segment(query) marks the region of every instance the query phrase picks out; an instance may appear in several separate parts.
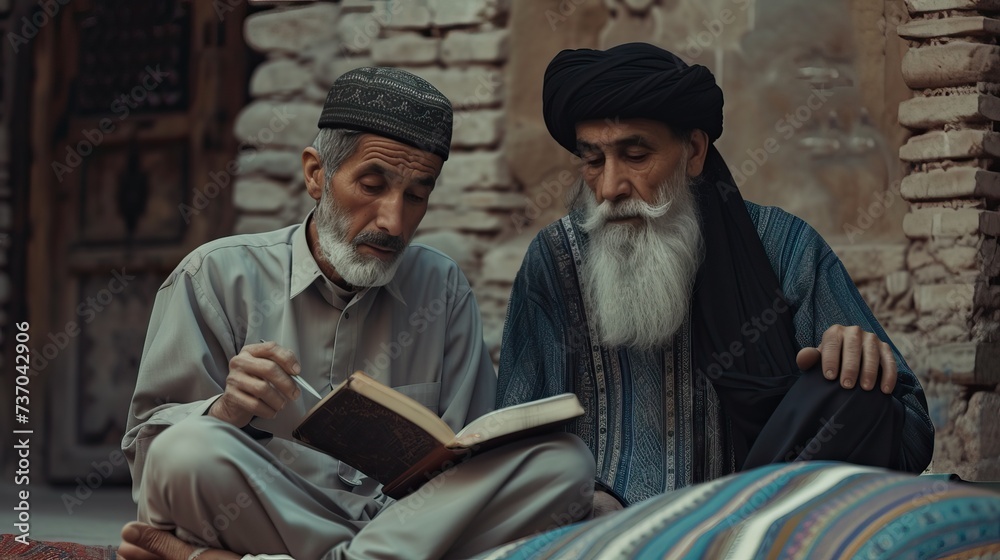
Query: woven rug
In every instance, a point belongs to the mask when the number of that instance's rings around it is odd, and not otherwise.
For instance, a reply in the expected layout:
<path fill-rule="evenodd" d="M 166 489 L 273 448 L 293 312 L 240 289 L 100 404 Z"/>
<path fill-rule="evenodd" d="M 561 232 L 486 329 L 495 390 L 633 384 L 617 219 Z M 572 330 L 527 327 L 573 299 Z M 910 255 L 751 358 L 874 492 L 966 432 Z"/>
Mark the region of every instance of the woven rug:
<path fill-rule="evenodd" d="M 3 533 L 0 537 L 0 560 L 115 560 L 116 546 L 90 546 L 67 542 L 47 542 L 28 539 L 28 546 L 15 540 L 15 535 Z"/>

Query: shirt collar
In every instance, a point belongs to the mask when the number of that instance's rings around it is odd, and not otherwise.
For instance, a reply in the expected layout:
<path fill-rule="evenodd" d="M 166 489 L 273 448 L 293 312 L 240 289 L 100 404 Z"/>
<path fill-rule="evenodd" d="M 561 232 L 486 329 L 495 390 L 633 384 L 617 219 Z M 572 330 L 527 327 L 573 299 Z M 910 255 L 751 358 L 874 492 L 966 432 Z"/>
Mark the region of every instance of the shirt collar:
<path fill-rule="evenodd" d="M 312 216 L 312 210 L 306 217 L 302 224 L 293 235 L 289 300 L 293 298 L 303 291 L 318 278 L 324 277 L 309 248 L 306 235 L 309 223 Z"/>
<path fill-rule="evenodd" d="M 320 269 L 308 246 L 307 237 L 308 226 L 314 211 L 310 211 L 301 225 L 293 235 L 290 286 L 289 299 L 294 298 L 312 284 L 319 278 L 328 281 Z M 399 277 L 395 276 L 384 286 L 386 291 L 405 306 L 406 303 L 397 284 Z M 356 301 L 379 290 L 366 288 L 360 291 L 354 299 Z"/>

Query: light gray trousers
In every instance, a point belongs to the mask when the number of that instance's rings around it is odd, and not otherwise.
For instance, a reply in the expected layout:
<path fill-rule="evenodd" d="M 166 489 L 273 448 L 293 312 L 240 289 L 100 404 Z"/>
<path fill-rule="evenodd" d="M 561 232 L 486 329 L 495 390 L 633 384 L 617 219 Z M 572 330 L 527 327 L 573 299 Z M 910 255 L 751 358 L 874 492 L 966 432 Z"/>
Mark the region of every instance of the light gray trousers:
<path fill-rule="evenodd" d="M 233 426 L 208 416 L 188 419 L 165 430 L 151 444 L 143 476 L 139 506 L 139 519 L 161 529 L 172 530 L 185 541 L 244 554 L 288 554 L 299 560 L 419 558 L 467 558 L 513 540 L 572 523 L 587 516 L 591 509 L 595 463 L 592 454 L 578 437 L 562 432 L 523 440 L 477 455 L 429 481 L 420 491 L 388 505 L 344 491 L 319 488 L 294 472 L 258 443 Z M 263 482 L 259 473 L 274 473 Z"/>

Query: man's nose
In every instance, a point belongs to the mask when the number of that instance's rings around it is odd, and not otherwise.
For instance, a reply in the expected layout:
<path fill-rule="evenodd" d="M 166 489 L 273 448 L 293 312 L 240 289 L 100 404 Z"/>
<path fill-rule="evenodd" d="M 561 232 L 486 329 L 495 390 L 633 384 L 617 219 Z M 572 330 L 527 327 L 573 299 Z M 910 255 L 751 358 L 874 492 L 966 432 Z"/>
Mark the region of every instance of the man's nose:
<path fill-rule="evenodd" d="M 633 189 L 631 181 L 628 176 L 618 164 L 609 159 L 605 164 L 605 166 L 602 179 L 597 192 L 597 203 L 599 204 L 608 199 L 613 203 L 624 200 L 630 197 Z"/>
<path fill-rule="evenodd" d="M 400 237 L 403 232 L 403 216 L 404 206 L 402 194 L 385 198 L 380 203 L 375 224 L 379 230 L 391 236 Z"/>

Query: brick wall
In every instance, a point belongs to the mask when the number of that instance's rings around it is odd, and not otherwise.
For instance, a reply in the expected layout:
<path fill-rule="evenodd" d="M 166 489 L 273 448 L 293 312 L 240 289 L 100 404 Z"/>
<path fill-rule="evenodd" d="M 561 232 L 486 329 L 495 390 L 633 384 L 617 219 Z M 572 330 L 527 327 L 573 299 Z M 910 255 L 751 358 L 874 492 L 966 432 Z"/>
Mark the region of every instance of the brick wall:
<path fill-rule="evenodd" d="M 915 97 L 899 106 L 899 121 L 915 134 L 899 151 L 899 157 L 909 163 L 909 173 L 901 185 L 901 195 L 912 204 L 902 226 L 910 241 L 906 264 L 912 278 L 919 347 L 923 349 L 925 384 L 938 433 L 933 468 L 939 471 L 953 471 L 972 479 L 1000 479 L 1000 394 L 996 393 L 1000 377 L 1000 289 L 997 285 L 1000 257 L 997 238 L 1000 233 L 1000 174 L 995 172 L 1000 154 L 1000 135 L 995 131 L 1000 115 L 1000 48 L 996 44 L 1000 31 L 1000 20 L 995 19 L 996 3 L 977 0 L 906 0 L 912 20 L 899 27 L 899 33 L 910 41 L 901 70 Z"/>

